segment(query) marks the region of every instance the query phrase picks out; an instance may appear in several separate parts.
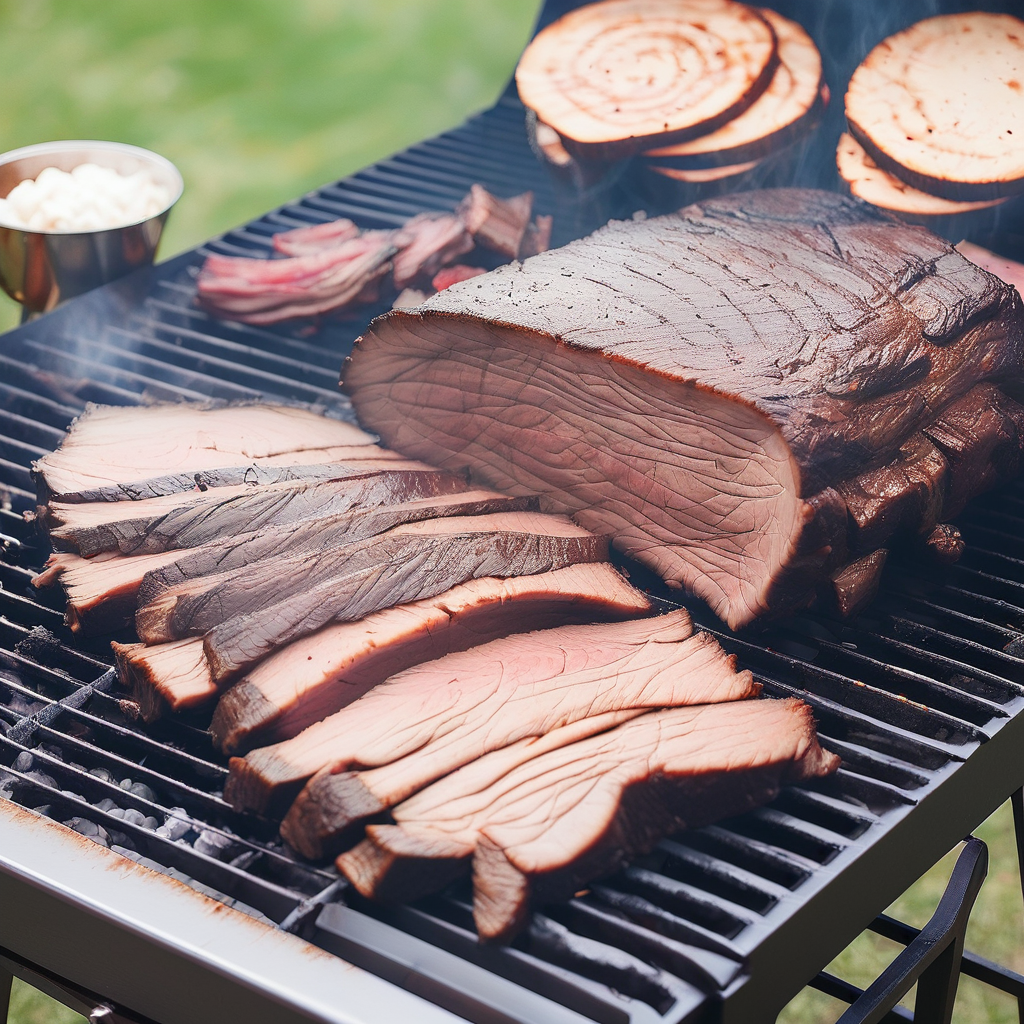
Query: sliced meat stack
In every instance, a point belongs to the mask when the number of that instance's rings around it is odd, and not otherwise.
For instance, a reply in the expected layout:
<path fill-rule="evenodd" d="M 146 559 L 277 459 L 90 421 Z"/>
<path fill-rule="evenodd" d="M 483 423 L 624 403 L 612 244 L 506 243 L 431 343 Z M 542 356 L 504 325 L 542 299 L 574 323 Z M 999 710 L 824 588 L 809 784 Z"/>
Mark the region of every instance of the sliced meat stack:
<path fill-rule="evenodd" d="M 37 517 L 58 547 L 36 585 L 60 581 L 68 592 L 68 621 L 77 631 L 101 632 L 133 625 L 141 642 L 113 643 L 118 670 L 148 721 L 169 711 L 213 709 L 212 740 L 233 756 L 224 797 L 240 809 L 281 817 L 284 839 L 308 859 L 332 856 L 362 891 L 381 900 L 431 891 L 473 866 L 480 937 L 505 941 L 518 930 L 533 904 L 565 896 L 679 828 L 719 818 L 772 799 L 781 783 L 828 774 L 838 761 L 818 748 L 808 710 L 796 701 L 758 701 L 759 684 L 681 609 L 651 618 L 652 602 L 606 562 L 607 540 L 561 515 L 538 511 L 536 496 L 471 488 L 466 477 L 379 449 L 355 428 L 312 422 L 309 450 L 339 458 L 297 463 L 305 414 L 270 406 L 206 409 L 88 410 L 74 426 L 63 449 L 39 465 L 40 505 Z M 967 407 L 942 421 L 952 444 L 972 412 Z M 265 427 L 252 444 L 243 435 L 250 416 Z M 132 475 L 141 448 L 153 455 L 152 466 Z M 984 428 L 998 437 L 999 413 Z M 75 451 L 92 466 L 81 473 Z"/>
<path fill-rule="evenodd" d="M 647 852 L 667 833 L 734 815 L 771 800 L 783 784 L 824 776 L 837 769 L 839 759 L 819 746 L 808 706 L 791 699 L 742 701 L 646 712 L 620 724 L 602 722 L 607 730 L 586 738 L 586 720 L 484 757 L 426 789 L 393 810 L 394 825 L 369 825 L 366 839 L 338 858 L 338 866 L 364 895 L 387 900 L 407 900 L 435 890 L 472 866 L 475 921 L 481 938 L 507 940 L 524 924 L 531 905 L 565 898 L 634 857 Z"/>
<path fill-rule="evenodd" d="M 524 628 L 644 615 L 651 604 L 604 561 L 607 542 L 563 518 L 536 513 L 536 498 L 469 489 L 466 479 L 396 455 L 356 428 L 288 407 L 175 405 L 131 409 L 89 408 L 71 428 L 64 446 L 38 463 L 39 515 L 57 549 L 35 585 L 62 582 L 68 594 L 67 621 L 77 632 L 100 633 L 135 625 L 143 643 L 115 643 L 118 666 L 146 718 L 209 704 L 245 671 L 253 675 L 218 716 L 226 749 L 247 749 L 252 735 L 283 739 L 331 713 L 398 670 Z M 308 450 L 336 461 L 298 464 Z M 290 692 L 280 689 L 283 670 Z M 269 458 L 292 460 L 268 466 Z"/>
<path fill-rule="evenodd" d="M 1024 312 L 1019 294 L 934 235 L 843 196 L 803 190 L 766 190 L 713 200 L 664 217 L 610 224 L 586 239 L 449 288 L 412 313 L 395 310 L 373 322 L 344 367 L 344 384 L 363 423 L 396 450 L 512 494 L 539 494 L 548 510 L 573 513 L 581 526 L 613 536 L 615 547 L 705 599 L 735 629 L 762 615 L 803 607 L 820 597 L 852 613 L 872 594 L 890 537 L 900 532 L 955 558 L 955 533 L 944 525 L 972 495 L 1018 472 L 1024 447 L 1024 409 L 1014 399 L 1024 382 Z"/>
<path fill-rule="evenodd" d="M 287 838 L 310 856 L 318 855 L 326 836 L 342 832 L 363 816 L 378 813 L 459 764 L 528 735 L 537 735 L 584 716 L 629 708 L 743 698 L 757 690 L 748 673 L 736 674 L 732 661 L 706 633 L 693 636 L 689 616 L 681 611 L 672 615 L 611 625 L 577 625 L 504 638 L 400 673 L 342 710 L 286 742 L 257 750 L 232 762 L 225 797 L 237 807 L 266 811 L 322 767 L 329 770 L 293 808 Z M 389 768 L 375 775 L 343 775 L 354 766 Z"/>
<path fill-rule="evenodd" d="M 539 216 L 532 220 L 533 192 L 501 200 L 476 183 L 454 212 L 423 212 L 411 218 L 398 229 L 363 231 L 347 219 L 295 229 L 272 236 L 274 250 L 285 258 L 265 259 L 208 255 L 197 280 L 198 300 L 214 314 L 257 325 L 336 311 L 355 304 L 379 301 L 384 291 L 401 292 L 395 304 L 412 305 L 426 295 L 417 289 L 431 285 L 435 291 L 484 270 L 456 263 L 478 247 L 508 260 L 535 254 L 549 247 L 551 216 Z"/>

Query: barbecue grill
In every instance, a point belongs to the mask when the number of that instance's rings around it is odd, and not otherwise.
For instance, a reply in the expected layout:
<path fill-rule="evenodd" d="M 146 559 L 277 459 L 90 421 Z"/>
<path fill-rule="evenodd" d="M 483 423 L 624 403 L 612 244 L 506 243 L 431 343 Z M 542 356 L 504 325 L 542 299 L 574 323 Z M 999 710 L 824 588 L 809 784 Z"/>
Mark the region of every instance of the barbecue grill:
<path fill-rule="evenodd" d="M 632 213 L 628 181 L 581 199 L 557 190 L 528 147 L 522 106 L 511 89 L 493 108 L 452 130 L 273 212 L 202 247 L 85 296 L 0 338 L 0 546 L 0 858 L 0 964 L 98 1020 L 181 1022 L 314 1020 L 374 1024 L 398 1020 L 631 1024 L 768 1020 L 808 981 L 849 1000 L 858 992 L 818 971 L 868 925 L 905 944 L 918 973 L 934 960 L 919 953 L 937 935 L 952 951 L 927 978 L 934 993 L 955 976 L 966 916 L 984 868 L 982 844 L 970 843 L 946 898 L 950 913 L 914 946 L 915 931 L 876 914 L 1013 793 L 1019 838 L 1024 821 L 1024 485 L 977 501 L 959 520 L 968 547 L 958 565 L 940 569 L 897 557 L 874 604 L 852 623 L 806 613 L 761 631 L 732 635 L 700 606 L 690 610 L 775 696 L 797 695 L 814 707 L 823 743 L 844 758 L 839 774 L 821 782 L 788 787 L 772 805 L 714 826 L 677 835 L 646 857 L 563 904 L 545 907 L 511 948 L 479 946 L 472 929 L 469 889 L 457 886 L 412 906 L 384 908 L 360 899 L 332 869 L 300 863 L 279 841 L 273 823 L 236 812 L 221 798 L 226 769 L 198 718 L 177 717 L 144 726 L 116 683 L 106 641 L 81 641 L 64 626 L 61 600 L 29 585 L 48 552 L 20 514 L 35 505 L 28 465 L 58 444 L 68 423 L 89 401 L 129 405 L 151 399 L 268 399 L 311 404 L 330 416 L 349 418 L 352 411 L 336 385 L 341 360 L 376 308 L 271 329 L 213 320 L 194 304 L 194 278 L 205 254 L 263 255 L 274 232 L 345 216 L 365 227 L 392 227 L 423 210 L 451 209 L 475 181 L 503 196 L 532 187 L 538 212 L 555 214 L 556 243 L 580 234 L 609 212 Z M 1024 997 L 1024 979 L 967 954 L 963 970 Z M 995 242 L 1007 255 L 1024 256 L 1008 232 Z M 806 165 L 805 181 L 819 184 L 821 163 Z M 544 24 L 571 4 L 547 4 Z M 825 133 L 819 148 L 832 154 L 835 136 Z M 659 589 L 634 569 L 634 580 Z"/>

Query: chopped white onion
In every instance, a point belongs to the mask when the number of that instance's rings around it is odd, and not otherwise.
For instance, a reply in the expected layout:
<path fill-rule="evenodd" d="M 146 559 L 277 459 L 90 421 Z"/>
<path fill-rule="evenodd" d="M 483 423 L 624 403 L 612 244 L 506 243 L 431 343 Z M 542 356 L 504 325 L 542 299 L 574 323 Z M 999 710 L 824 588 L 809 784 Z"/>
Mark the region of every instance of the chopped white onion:
<path fill-rule="evenodd" d="M 87 231 L 108 230 L 143 221 L 160 213 L 168 206 L 171 197 L 168 189 L 158 183 L 143 169 L 127 176 L 112 169 L 85 162 L 68 173 L 52 166 L 43 169 L 35 179 L 26 179 L 14 187 L 5 199 L 0 199 L 0 226 L 37 231 Z"/>

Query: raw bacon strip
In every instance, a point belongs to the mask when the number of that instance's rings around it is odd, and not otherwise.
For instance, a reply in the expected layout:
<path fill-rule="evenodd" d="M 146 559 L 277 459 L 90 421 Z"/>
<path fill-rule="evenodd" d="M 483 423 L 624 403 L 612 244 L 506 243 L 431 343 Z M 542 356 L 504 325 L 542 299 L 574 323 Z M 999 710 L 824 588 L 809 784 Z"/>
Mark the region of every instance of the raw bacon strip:
<path fill-rule="evenodd" d="M 385 811 L 437 779 L 475 759 L 531 735 L 538 736 L 583 718 L 615 711 L 745 699 L 760 690 L 748 672 L 736 674 L 734 658 L 726 655 L 709 633 L 694 634 L 687 614 L 678 613 L 616 626 L 568 627 L 509 638 L 423 666 L 375 691 L 316 727 L 316 738 L 306 733 L 292 742 L 307 756 L 321 750 L 326 762 L 297 798 L 282 825 L 282 835 L 303 855 L 316 859 L 332 851 L 356 823 Z M 375 752 L 371 743 L 361 743 L 354 755 L 347 732 L 373 710 L 384 716 L 391 750 Z M 344 758 L 333 759 L 335 745 Z"/>
<path fill-rule="evenodd" d="M 376 684 L 406 668 L 516 632 L 564 624 L 640 617 L 651 611 L 650 601 L 609 565 L 597 563 L 566 567 L 555 571 L 505 580 L 493 578 L 476 579 L 430 599 L 383 610 L 359 621 L 329 626 L 272 654 L 220 698 L 211 726 L 214 742 L 226 753 L 239 754 L 262 742 L 286 740 L 351 703 Z"/>
<path fill-rule="evenodd" d="M 682 143 L 647 151 L 644 156 L 650 159 L 657 158 L 658 166 L 689 170 L 736 165 L 764 158 L 813 129 L 826 103 L 823 90 L 821 57 L 814 43 L 800 25 L 768 9 L 759 8 L 759 13 L 771 24 L 778 40 L 779 63 L 771 82 L 763 94 L 741 114 L 717 130 Z"/>
<path fill-rule="evenodd" d="M 508 941 L 525 922 L 533 905 L 568 897 L 592 880 L 608 874 L 633 857 L 648 852 L 664 835 L 729 817 L 774 799 L 781 785 L 828 775 L 839 767 L 839 758 L 818 746 L 811 709 L 796 699 L 746 701 L 652 712 L 599 735 L 531 760 L 499 782 L 478 836 L 473 859 L 474 917 L 481 940 Z"/>
<path fill-rule="evenodd" d="M 683 610 L 666 616 L 611 625 L 569 626 L 509 637 L 400 673 L 341 711 L 286 742 L 251 752 L 244 761 L 235 758 L 225 797 L 240 807 L 262 808 L 281 801 L 281 792 L 293 793 L 297 784 L 327 765 L 341 773 L 357 766 L 369 767 L 389 764 L 460 728 L 464 714 L 483 714 L 503 704 L 519 686 L 535 688 L 542 703 L 547 695 L 560 695 L 569 721 L 588 714 L 586 699 L 595 687 L 606 689 L 594 699 L 615 702 L 627 692 L 618 692 L 612 668 L 637 655 L 643 660 L 642 672 L 654 674 L 649 697 L 674 693 L 671 688 L 678 684 L 677 702 L 685 693 L 749 696 L 754 686 L 749 674 L 737 675 L 719 647 L 709 655 L 706 635 L 685 646 L 693 631 L 689 616 Z M 684 662 L 692 655 L 705 672 L 691 687 L 683 678 L 671 682 L 657 677 L 657 666 Z M 513 719 L 509 727 L 527 726 L 526 736 L 545 731 L 544 718 L 526 713 Z M 574 694 L 569 680 L 578 677 L 582 687 Z"/>
<path fill-rule="evenodd" d="M 247 260 L 229 264 L 230 257 L 209 257 L 197 281 L 199 301 L 218 314 L 255 325 L 273 323 L 296 316 L 307 316 L 340 308 L 357 299 L 391 268 L 390 260 L 396 251 L 395 238 L 387 233 L 385 237 L 359 237 L 315 255 L 282 260 Z"/>
<path fill-rule="evenodd" d="M 275 234 L 272 241 L 275 250 L 287 256 L 298 256 L 309 255 L 337 245 L 341 242 L 354 238 L 360 234 L 360 230 L 351 220 L 341 218 L 337 220 Z"/>
<path fill-rule="evenodd" d="M 1024 21 L 1010 15 L 980 12 L 943 15 L 926 19 L 880 42 L 854 72 L 846 94 L 846 116 L 851 132 L 877 165 L 918 190 L 955 201 L 985 201 L 1024 192 Z"/>
<path fill-rule="evenodd" d="M 420 278 L 430 280 L 441 267 L 473 249 L 473 240 L 461 218 L 457 214 L 435 213 L 423 213 L 409 220 L 403 227 L 396 240 L 400 248 L 394 259 L 393 278 L 395 287 L 401 290 Z"/>
<path fill-rule="evenodd" d="M 534 195 L 530 191 L 503 200 L 492 195 L 480 185 L 474 183 L 469 193 L 461 202 L 456 212 L 477 244 L 514 260 L 519 254 L 525 232 L 530 222 Z"/>
<path fill-rule="evenodd" d="M 755 9 L 725 0 L 605 0 L 575 9 L 538 33 L 522 54 L 515 76 L 521 100 L 544 122 L 555 129 L 572 152 L 599 158 L 626 156 L 641 149 L 703 135 L 736 117 L 763 93 L 773 77 L 778 61 L 776 37 L 770 25 Z"/>

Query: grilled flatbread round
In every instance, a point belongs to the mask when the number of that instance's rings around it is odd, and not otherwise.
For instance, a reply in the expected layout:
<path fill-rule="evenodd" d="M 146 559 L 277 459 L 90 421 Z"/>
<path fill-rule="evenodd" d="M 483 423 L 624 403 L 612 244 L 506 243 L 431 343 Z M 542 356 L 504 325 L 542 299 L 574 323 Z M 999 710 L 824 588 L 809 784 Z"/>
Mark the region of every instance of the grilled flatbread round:
<path fill-rule="evenodd" d="M 766 89 L 777 67 L 777 42 L 771 26 L 757 10 L 729 0 L 604 0 L 572 11 L 540 32 L 525 50 L 515 74 L 522 102 L 559 133 L 571 153 L 598 158 L 625 156 L 641 149 L 706 133 L 738 115 Z"/>
<path fill-rule="evenodd" d="M 873 205 L 895 212 L 920 216 L 941 216 L 971 212 L 1000 204 L 1002 199 L 968 202 L 945 199 L 917 190 L 886 171 L 879 168 L 855 138 L 845 132 L 840 138 L 836 158 L 839 173 L 850 189 L 851 194 Z"/>
<path fill-rule="evenodd" d="M 686 142 L 649 151 L 644 156 L 659 158 L 660 165 L 684 168 L 723 166 L 758 159 L 787 144 L 813 128 L 827 102 L 827 87 L 823 86 L 821 56 L 813 41 L 800 25 L 770 10 L 761 8 L 760 12 L 771 25 L 778 40 L 779 65 L 766 91 L 741 114 L 715 131 Z"/>
<path fill-rule="evenodd" d="M 1009 15 L 978 12 L 935 17 L 920 22 L 878 44 L 853 74 L 846 96 L 846 115 L 851 131 L 878 165 L 916 188 L 954 200 L 985 200 L 1024 192 L 1024 21 Z"/>
<path fill-rule="evenodd" d="M 746 173 L 756 167 L 759 162 L 755 160 L 740 164 L 721 167 L 685 169 L 653 165 L 648 165 L 649 169 L 663 176 L 677 181 L 695 184 L 702 184 L 720 180 Z"/>

